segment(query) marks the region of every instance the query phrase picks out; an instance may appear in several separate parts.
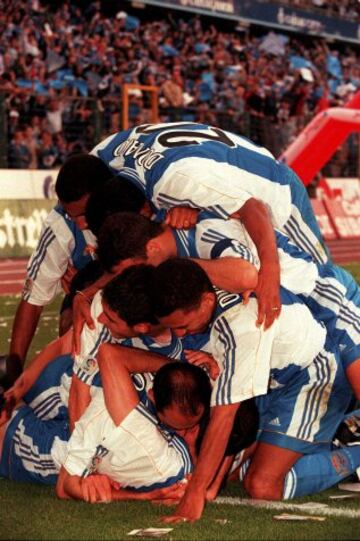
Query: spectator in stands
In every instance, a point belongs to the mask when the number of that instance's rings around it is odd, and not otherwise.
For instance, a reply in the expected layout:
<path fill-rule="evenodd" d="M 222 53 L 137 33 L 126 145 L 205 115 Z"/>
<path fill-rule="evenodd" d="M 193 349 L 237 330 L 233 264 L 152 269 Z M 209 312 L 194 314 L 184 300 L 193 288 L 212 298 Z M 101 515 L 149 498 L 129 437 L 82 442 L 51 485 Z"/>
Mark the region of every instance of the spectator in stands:
<path fill-rule="evenodd" d="M 46 113 L 46 125 L 49 133 L 53 135 L 58 133 L 62 131 L 62 116 L 63 108 L 62 103 L 55 99 L 51 99 L 48 105 L 48 109 Z"/>
<path fill-rule="evenodd" d="M 174 121 L 181 120 L 182 109 L 184 105 L 183 91 L 181 86 L 177 81 L 173 74 L 168 74 L 165 80 L 160 88 L 160 94 L 163 98 L 162 106 L 171 116 L 170 118 Z"/>
<path fill-rule="evenodd" d="M 9 167 L 17 169 L 28 169 L 31 161 L 31 156 L 30 151 L 27 146 L 23 131 L 19 129 L 15 131 L 14 136 L 10 144 L 9 149 Z"/>
<path fill-rule="evenodd" d="M 58 151 L 54 143 L 52 135 L 47 130 L 43 130 L 40 136 L 40 142 L 37 155 L 38 159 L 38 167 L 41 169 L 50 169 L 54 168 L 56 162 L 58 157 Z"/>
<path fill-rule="evenodd" d="M 31 158 L 29 164 L 30 169 L 37 169 L 37 157 L 38 139 L 32 126 L 28 125 L 24 131 L 24 141 L 30 153 Z"/>

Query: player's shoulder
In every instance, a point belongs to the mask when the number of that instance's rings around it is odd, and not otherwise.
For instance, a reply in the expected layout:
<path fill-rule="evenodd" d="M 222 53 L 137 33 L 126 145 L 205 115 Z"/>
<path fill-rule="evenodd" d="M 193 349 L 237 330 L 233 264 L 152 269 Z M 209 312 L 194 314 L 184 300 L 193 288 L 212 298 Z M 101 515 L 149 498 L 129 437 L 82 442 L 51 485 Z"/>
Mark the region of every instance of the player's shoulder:
<path fill-rule="evenodd" d="M 250 298 L 249 302 L 244 306 L 242 295 L 237 293 L 231 293 L 221 290 L 216 290 L 217 304 L 213 319 L 212 328 L 219 332 L 226 329 L 237 327 L 239 331 L 243 331 L 246 332 L 254 326 L 257 318 L 257 301 L 255 297 Z"/>
<path fill-rule="evenodd" d="M 67 216 L 64 210 L 60 205 L 56 205 L 50 212 L 46 218 L 44 222 L 44 231 L 51 229 L 57 239 L 61 243 L 68 243 L 74 236 L 74 231 L 76 227 L 75 223 L 70 220 Z"/>
<path fill-rule="evenodd" d="M 115 149 L 117 146 L 128 138 L 132 130 L 127 130 L 125 131 L 117 132 L 110 135 L 103 140 L 94 147 L 90 152 L 91 155 L 97 156 L 101 156 L 105 150 L 110 150 Z"/>

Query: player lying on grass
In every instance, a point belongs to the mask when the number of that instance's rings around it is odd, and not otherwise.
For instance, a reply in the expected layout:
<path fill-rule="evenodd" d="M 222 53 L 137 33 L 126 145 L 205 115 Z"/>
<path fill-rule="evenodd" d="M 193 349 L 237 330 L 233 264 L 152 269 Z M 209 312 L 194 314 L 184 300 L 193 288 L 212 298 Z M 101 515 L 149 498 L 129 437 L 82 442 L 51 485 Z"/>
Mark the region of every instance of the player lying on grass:
<path fill-rule="evenodd" d="M 74 432 L 68 441 L 68 428 L 65 420 L 40 421 L 29 406 L 23 405 L 15 410 L 10 421 L 1 427 L 1 451 L 0 474 L 13 480 L 57 484 L 57 495 L 62 498 L 84 499 L 88 501 L 128 499 L 153 499 L 178 497 L 178 485 L 172 490 L 160 490 L 183 480 L 192 471 L 192 460 L 189 447 L 194 452 L 200 421 L 205 418 L 209 404 L 211 389 L 207 374 L 198 367 L 182 363 L 171 363 L 158 372 L 159 386 L 155 375 L 153 392 L 154 404 L 148 401 L 146 406 L 140 402 L 130 375 L 133 367 L 138 368 L 131 357 L 131 369 L 124 355 L 117 367 L 117 380 L 112 376 L 107 390 L 108 382 L 104 380 L 104 392 L 100 389 L 95 393 L 87 410 L 76 425 Z M 154 371 L 160 364 L 151 364 L 145 369 Z M 107 402 L 112 412 L 113 421 L 107 410 Z M 188 437 L 190 444 L 188 448 L 186 443 Z M 169 428 L 164 422 L 170 422 Z"/>
<path fill-rule="evenodd" d="M 324 327 L 313 318 L 309 310 L 297 297 L 282 289 L 283 309 L 275 324 L 266 331 L 256 326 L 256 298 L 251 298 L 245 307 L 242 303 L 240 295 L 215 293 L 205 273 L 194 262 L 174 258 L 159 265 L 154 272 L 154 282 L 151 289 L 154 300 L 155 312 L 161 323 L 171 328 L 179 336 L 203 332 L 210 326 L 211 353 L 219 364 L 220 374 L 215 382 L 212 394 L 210 422 L 206 431 L 195 470 L 184 497 L 171 517 L 167 521 L 195 520 L 201 517 L 206 498 L 206 492 L 220 466 L 239 402 L 256 396 L 261 419 L 257 447 L 244 481 L 246 490 L 252 498 L 281 499 L 284 493 L 284 479 L 297 460 L 305 454 L 312 454 L 329 448 L 337 426 L 342 420 L 351 399 L 352 394 L 339 359 L 337 347 L 326 334 Z M 352 468 L 347 460 L 346 473 Z"/>
<path fill-rule="evenodd" d="M 276 385 L 273 379 L 271 384 L 275 389 L 269 389 L 267 397 L 262 396 L 242 401 L 236 411 L 231 433 L 224 452 L 225 456 L 219 469 L 215 474 L 206 492 L 206 501 L 212 500 L 216 497 L 224 478 L 231 467 L 230 479 L 242 481 L 257 448 L 256 437 L 259 428 L 258 438 L 260 438 L 262 430 L 267 430 L 272 423 L 271 431 L 275 433 L 282 430 L 268 420 L 279 411 L 284 415 L 284 404 L 289 412 L 294 405 L 294 396 L 298 403 L 310 396 L 308 390 L 312 386 L 314 392 L 325 385 L 316 385 L 316 373 L 307 368 L 299 370 L 297 376 L 291 367 L 286 383 Z M 340 374 L 336 376 L 332 386 L 332 393 L 335 403 L 330 406 L 331 411 L 327 412 L 328 419 L 322 419 L 322 427 L 329 430 L 330 416 L 334 414 L 335 424 L 330 431 L 336 444 L 322 442 L 308 446 L 303 457 L 299 458 L 284 478 L 283 499 L 287 499 L 312 494 L 331 487 L 347 477 L 360 466 L 360 447 L 351 447 L 356 441 L 356 436 L 344 437 L 340 433 L 347 424 L 357 426 L 353 421 L 358 418 L 357 425 L 359 425 L 359 411 L 345 415 L 345 420 L 337 409 L 336 401 L 337 393 L 340 393 L 340 401 L 344 403 L 344 380 L 346 389 L 346 381 L 340 368 Z M 101 348 L 100 362 L 101 372 L 107 378 L 116 375 L 118 365 L 121 364 L 121 350 L 113 344 L 104 344 Z M 286 432 L 278 435 L 281 446 L 291 441 L 291 437 Z M 335 434 L 336 422 L 341 422 Z M 280 391 L 275 390 L 278 385 Z M 283 376 L 282 381 L 286 380 Z"/>

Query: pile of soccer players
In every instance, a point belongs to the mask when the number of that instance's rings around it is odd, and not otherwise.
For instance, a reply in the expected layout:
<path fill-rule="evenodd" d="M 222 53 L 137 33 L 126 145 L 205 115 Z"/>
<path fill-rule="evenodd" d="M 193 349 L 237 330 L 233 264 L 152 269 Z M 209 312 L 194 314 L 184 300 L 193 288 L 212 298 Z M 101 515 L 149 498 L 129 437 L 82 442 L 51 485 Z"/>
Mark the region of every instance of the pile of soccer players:
<path fill-rule="evenodd" d="M 199 520 L 206 502 L 215 498 L 226 479 L 242 483 L 250 498 L 287 499 L 319 492 L 354 474 L 360 465 L 359 414 L 355 404 L 360 396 L 360 289 L 348 272 L 334 265 L 323 242 L 304 187 L 293 171 L 275 160 L 268 151 L 235 134 L 207 125 L 191 123 L 140 125 L 108 137 L 87 154 L 74 155 L 59 170 L 56 187 L 59 204 L 49 213 L 37 248 L 29 261 L 27 278 L 14 321 L 10 353 L 7 359 L 8 389 L 5 393 L 0 430 L 1 452 L 0 475 L 11 479 L 56 485 L 57 496 L 94 502 L 127 499 L 146 499 L 178 504 L 166 522 Z M 66 294 L 60 316 L 60 336 L 23 368 L 43 307 L 51 301 L 62 286 Z"/>

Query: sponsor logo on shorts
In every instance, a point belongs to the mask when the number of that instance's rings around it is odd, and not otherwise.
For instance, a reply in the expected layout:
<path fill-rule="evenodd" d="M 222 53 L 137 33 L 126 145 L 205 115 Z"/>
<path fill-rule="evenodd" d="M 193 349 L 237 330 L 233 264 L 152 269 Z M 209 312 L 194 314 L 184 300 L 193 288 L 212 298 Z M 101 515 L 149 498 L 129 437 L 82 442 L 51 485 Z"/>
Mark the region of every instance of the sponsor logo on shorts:
<path fill-rule="evenodd" d="M 337 473 L 342 475 L 343 474 L 350 473 L 349 471 L 348 464 L 345 458 L 339 453 L 334 453 L 331 459 L 332 464 Z"/>

